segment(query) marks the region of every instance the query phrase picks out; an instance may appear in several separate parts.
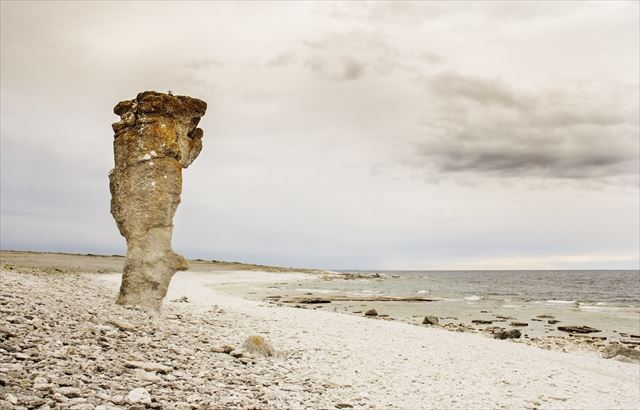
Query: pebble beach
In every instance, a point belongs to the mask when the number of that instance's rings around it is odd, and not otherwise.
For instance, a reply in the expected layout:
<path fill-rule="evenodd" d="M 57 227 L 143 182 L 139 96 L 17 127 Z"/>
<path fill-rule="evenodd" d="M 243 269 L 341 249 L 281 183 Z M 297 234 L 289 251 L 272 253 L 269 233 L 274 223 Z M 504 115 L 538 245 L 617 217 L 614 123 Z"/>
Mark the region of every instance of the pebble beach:
<path fill-rule="evenodd" d="M 88 268 L 88 272 L 3 266 L 0 276 L 0 409 L 128 409 L 161 408 L 173 409 L 370 408 L 426 409 L 431 408 L 625 408 L 640 408 L 640 364 L 604 358 L 590 351 L 561 352 L 468 333 L 353 315 L 276 305 L 223 293 L 215 289 L 216 284 L 232 281 L 283 281 L 302 277 L 310 273 L 247 271 L 179 272 L 173 280 L 163 308 L 159 314 L 114 304 L 121 274 Z M 267 342 L 274 352 L 265 355 L 247 348 L 246 342 L 253 337 Z"/>

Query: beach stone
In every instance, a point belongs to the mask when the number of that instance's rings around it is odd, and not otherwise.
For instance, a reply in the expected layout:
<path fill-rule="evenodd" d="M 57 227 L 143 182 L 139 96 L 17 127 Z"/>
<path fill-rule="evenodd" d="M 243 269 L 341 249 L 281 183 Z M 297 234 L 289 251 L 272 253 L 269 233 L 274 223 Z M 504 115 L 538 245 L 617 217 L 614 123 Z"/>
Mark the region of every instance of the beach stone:
<path fill-rule="evenodd" d="M 36 390 L 46 390 L 50 388 L 51 386 L 48 382 L 46 378 L 40 377 L 35 377 L 33 381 L 33 389 Z"/>
<path fill-rule="evenodd" d="M 265 338 L 261 336 L 254 335 L 248 337 L 243 344 L 242 347 L 246 352 L 268 357 L 275 355 L 275 351 L 269 342 Z"/>
<path fill-rule="evenodd" d="M 364 314 L 364 316 L 373 317 L 378 316 L 378 311 L 377 313 L 376 309 L 368 309 Z"/>
<path fill-rule="evenodd" d="M 125 399 L 127 403 L 134 405 L 135 404 L 151 404 L 151 395 L 143 388 L 135 388 L 129 392 Z"/>
<path fill-rule="evenodd" d="M 127 361 L 124 366 L 131 368 L 136 368 L 151 372 L 167 373 L 173 369 L 167 366 L 162 365 L 157 363 L 137 361 Z"/>
<path fill-rule="evenodd" d="M 71 410 L 94 410 L 95 407 L 92 404 L 88 403 L 76 403 L 78 404 L 73 404 L 68 408 Z"/>
<path fill-rule="evenodd" d="M 494 338 L 497 339 L 503 340 L 505 339 L 520 338 L 521 334 L 520 330 L 516 329 L 512 329 L 510 330 L 498 331 L 494 333 Z"/>
<path fill-rule="evenodd" d="M 433 325 L 437 325 L 439 324 L 439 320 L 438 317 L 434 316 L 425 316 L 424 320 L 423 320 L 422 324 Z"/>
<path fill-rule="evenodd" d="M 81 389 L 80 389 L 76 387 L 61 387 L 57 389 L 56 388 L 56 392 L 64 396 L 69 398 L 80 397 L 81 395 Z"/>
<path fill-rule="evenodd" d="M 555 324 L 560 323 L 560 321 L 555 319 L 551 319 L 546 322 L 549 324 Z"/>
<path fill-rule="evenodd" d="M 559 326 L 557 329 L 561 331 L 573 333 L 578 333 L 582 334 L 589 333 L 600 332 L 600 330 L 587 326 Z"/>
<path fill-rule="evenodd" d="M 524 327 L 528 326 L 528 323 L 524 322 L 519 322 L 515 321 L 517 322 L 511 322 L 510 324 L 511 326 L 520 327 Z"/>
<path fill-rule="evenodd" d="M 124 408 L 120 406 L 118 406 L 112 403 L 104 403 L 95 407 L 95 410 L 123 410 Z"/>
<path fill-rule="evenodd" d="M 186 259 L 173 251 L 171 245 L 173 226 L 172 220 L 181 199 L 182 183 L 182 169 L 188 167 L 198 156 L 202 148 L 202 130 L 196 126 L 206 110 L 206 102 L 190 97 L 147 91 L 138 94 L 136 98 L 118 103 L 113 112 L 121 116 L 121 120 L 113 124 L 115 168 L 110 172 L 111 211 L 120 232 L 126 238 L 127 248 L 123 276 L 117 303 L 124 305 L 136 305 L 158 310 L 165 296 L 172 277 L 176 271 L 189 268 Z"/>
<path fill-rule="evenodd" d="M 130 323 L 120 320 L 111 320 L 107 323 L 111 324 L 119 329 L 123 331 L 132 331 L 136 329 L 136 326 Z"/>

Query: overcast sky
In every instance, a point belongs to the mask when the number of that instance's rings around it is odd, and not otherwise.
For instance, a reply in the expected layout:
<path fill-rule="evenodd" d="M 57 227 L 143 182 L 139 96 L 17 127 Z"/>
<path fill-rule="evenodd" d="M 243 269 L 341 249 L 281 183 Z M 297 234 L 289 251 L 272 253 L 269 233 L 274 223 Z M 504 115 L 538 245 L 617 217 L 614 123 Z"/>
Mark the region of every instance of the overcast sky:
<path fill-rule="evenodd" d="M 639 268 L 639 116 L 639 2 L 346 2 L 342 3 L 244 2 L 136 2 L 1 2 L 1 238 L 1 248 L 123 254 L 126 247 L 109 212 L 108 172 L 113 166 L 113 105 L 144 90 L 171 91 L 205 100 L 209 107 L 199 126 L 204 130 L 203 153 L 185 172 L 182 202 L 174 220 L 174 249 L 188 257 L 327 268 L 452 269 Z"/>

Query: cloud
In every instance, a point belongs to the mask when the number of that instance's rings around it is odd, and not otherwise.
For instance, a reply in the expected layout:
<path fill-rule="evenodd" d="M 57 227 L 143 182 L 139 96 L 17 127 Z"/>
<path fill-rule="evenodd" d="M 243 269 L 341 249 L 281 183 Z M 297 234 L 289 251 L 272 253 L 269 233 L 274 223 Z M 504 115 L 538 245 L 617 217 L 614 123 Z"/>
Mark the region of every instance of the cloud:
<path fill-rule="evenodd" d="M 419 55 L 420 59 L 430 64 L 439 64 L 444 62 L 444 57 L 436 53 L 430 52 L 424 52 Z"/>
<path fill-rule="evenodd" d="M 409 163 L 413 166 L 428 168 L 432 173 L 486 175 L 497 177 L 525 177 L 575 179 L 596 179 L 617 178 L 638 185 L 639 145 L 638 137 L 640 130 L 638 114 L 638 92 L 623 94 L 606 92 L 602 89 L 582 90 L 577 86 L 572 94 L 560 87 L 551 92 L 528 92 L 517 90 L 502 81 L 451 72 L 443 72 L 427 79 L 426 85 L 433 104 L 425 121 L 415 128 L 414 153 Z"/>
<path fill-rule="evenodd" d="M 353 30 L 355 31 L 326 33 L 313 39 L 302 41 L 303 67 L 322 78 L 333 81 L 351 81 L 360 79 L 367 73 L 386 75 L 398 68 L 404 68 L 404 63 L 397 49 L 391 46 L 380 33 L 373 31 Z"/>
<path fill-rule="evenodd" d="M 290 65 L 295 63 L 295 53 L 291 51 L 280 53 L 273 58 L 267 62 L 267 66 L 277 67 L 281 67 Z"/>
<path fill-rule="evenodd" d="M 209 58 L 204 59 L 190 60 L 183 66 L 189 69 L 199 70 L 204 69 L 216 68 L 220 68 L 225 67 L 223 63 L 217 60 Z"/>
<path fill-rule="evenodd" d="M 412 28 L 423 25 L 431 25 L 446 21 L 463 21 L 467 23 L 485 23 L 494 24 L 498 21 L 505 25 L 518 24 L 529 21 L 536 21 L 544 19 L 562 19 L 571 14 L 576 14 L 598 8 L 597 4 L 569 2 L 562 2 L 550 4 L 545 2 L 529 1 L 514 2 L 494 1 L 476 2 L 470 1 L 458 2 L 436 1 L 422 2 L 402 1 L 382 1 L 378 2 L 365 2 L 344 4 L 338 3 L 329 8 L 330 14 L 336 18 L 348 21 L 362 21 L 374 24 Z"/>
<path fill-rule="evenodd" d="M 465 76 L 453 71 L 448 71 L 436 75 L 427 83 L 436 94 L 448 99 L 457 98 L 464 98 L 476 103 L 485 105 L 490 104 L 496 104 L 508 108 L 527 109 L 533 102 L 530 97 L 523 94 L 517 94 L 505 84 L 499 81 L 469 76 Z"/>
<path fill-rule="evenodd" d="M 361 63 L 356 61 L 351 58 L 344 57 L 337 60 L 325 60 L 315 56 L 310 58 L 305 62 L 304 66 L 314 73 L 326 79 L 339 82 L 344 81 L 351 81 L 356 80 L 363 76 L 366 67 Z"/>

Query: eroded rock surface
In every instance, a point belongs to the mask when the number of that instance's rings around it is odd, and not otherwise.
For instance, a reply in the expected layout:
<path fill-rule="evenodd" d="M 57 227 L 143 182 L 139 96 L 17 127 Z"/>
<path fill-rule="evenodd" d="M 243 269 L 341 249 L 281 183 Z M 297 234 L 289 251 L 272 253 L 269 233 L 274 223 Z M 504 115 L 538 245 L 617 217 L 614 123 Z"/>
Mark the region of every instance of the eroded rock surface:
<path fill-rule="evenodd" d="M 138 94 L 136 99 L 119 102 L 113 110 L 122 120 L 113 124 L 115 167 L 110 174 L 111 212 L 121 233 L 127 239 L 127 252 L 122 283 L 117 304 L 136 305 L 159 309 L 166 294 L 171 278 L 176 271 L 188 269 L 187 261 L 172 250 L 171 243 L 174 215 L 181 199 L 182 183 L 182 169 L 187 167 L 196 159 L 202 148 L 202 130 L 196 126 L 206 110 L 206 103 L 198 99 L 149 91 Z"/>

